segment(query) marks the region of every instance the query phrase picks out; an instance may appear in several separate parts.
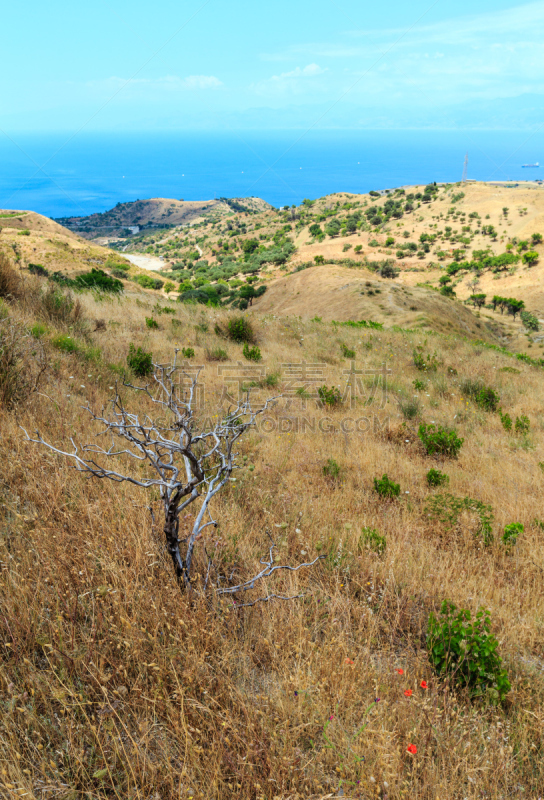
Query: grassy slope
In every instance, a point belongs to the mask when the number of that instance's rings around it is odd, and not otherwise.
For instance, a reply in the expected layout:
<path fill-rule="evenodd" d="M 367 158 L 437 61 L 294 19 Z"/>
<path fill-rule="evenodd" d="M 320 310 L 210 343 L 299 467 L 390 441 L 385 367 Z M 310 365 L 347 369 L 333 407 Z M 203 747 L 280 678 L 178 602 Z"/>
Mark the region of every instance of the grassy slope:
<path fill-rule="evenodd" d="M 25 443 L 20 424 L 63 446 L 70 436 L 86 442 L 95 432 L 81 406 L 104 407 L 116 377 L 109 364 L 124 364 L 130 341 L 152 350 L 157 360 L 167 362 L 176 346 L 195 347 L 195 363 L 205 364 L 206 414 L 215 414 L 223 386 L 215 363 L 206 360 L 206 350 L 224 346 L 232 363 L 242 360 L 241 347 L 215 336 L 214 323 L 224 324 L 232 312 L 177 304 L 173 317 L 152 311 L 157 296 L 131 290 L 121 301 L 100 301 L 81 294 L 83 320 L 62 323 L 48 318 L 42 340 L 49 364 L 39 391 L 11 411 L 0 406 L 2 479 L 0 605 L 0 793 L 7 797 L 172 798 L 319 798 L 335 791 L 340 779 L 361 782 L 344 796 L 371 797 L 378 789 L 390 798 L 470 798 L 537 797 L 544 784 L 544 599 L 542 591 L 544 535 L 532 520 L 542 517 L 544 371 L 454 337 L 336 328 L 330 324 L 250 312 L 268 373 L 280 373 L 285 362 L 323 363 L 323 383 L 343 385 L 349 362 L 340 355 L 342 342 L 357 351 L 356 364 L 377 369 L 386 361 L 391 369 L 387 402 L 370 401 L 368 387 L 353 408 L 327 412 L 311 401 L 282 400 L 269 426 L 248 436 L 239 449 L 255 470 L 243 469 L 214 507 L 221 526 L 205 543 L 239 577 L 254 569 L 267 544 L 266 529 L 276 536 L 281 560 L 291 564 L 327 551 L 329 559 L 313 571 L 283 574 L 273 589 L 292 594 L 306 592 L 305 599 L 234 611 L 179 595 L 163 546 L 157 495 L 124 485 L 89 481 L 70 469 L 64 459 Z M 423 645 L 428 616 L 446 597 L 469 609 L 488 607 L 513 686 L 503 709 L 485 708 L 444 690 L 430 670 Z M 426 472 L 433 465 L 450 475 L 449 491 L 493 505 L 495 544 L 484 549 L 468 516 L 450 533 L 426 516 Z M 532 421 L 529 435 L 506 434 L 497 415 L 483 412 L 460 396 L 459 382 L 478 376 L 498 390 L 504 410 Z M 465 441 L 458 462 L 425 458 L 416 434 L 418 419 L 456 426 Z M 29 326 L 40 316 L 40 281 L 29 278 L 21 300 L 3 306 L 10 319 Z M 397 501 L 381 501 L 372 489 L 373 478 L 385 473 L 400 483 L 403 492 Z M 412 350 L 420 343 L 439 358 L 438 372 L 424 376 L 413 367 Z M 383 557 L 361 546 L 361 527 L 372 526 L 388 538 Z M 498 540 L 504 524 L 521 521 L 526 529 L 510 556 Z M 419 392 L 419 416 L 404 423 L 400 403 L 413 398 L 415 378 L 429 380 L 427 389 Z M 60 352 L 53 341 L 59 331 L 81 340 L 81 355 Z M 323 477 L 323 466 L 332 457 L 342 468 L 338 483 Z M 369 704 L 369 727 L 350 744 Z M 366 432 L 352 433 L 353 418 L 370 420 Z M 128 392 L 130 407 L 146 409 L 143 396 Z M 332 715 L 327 733 L 337 750 L 326 749 L 321 728 Z M 313 431 L 296 432 L 302 418 L 318 421 Z M 147 330 L 144 318 L 154 312 L 161 329 Z M 103 318 L 107 330 L 92 333 L 92 319 Z M 290 388 L 282 376 L 274 393 Z M 417 757 L 406 753 L 409 743 L 417 744 Z M 156 526 L 151 523 L 148 506 L 155 508 Z"/>

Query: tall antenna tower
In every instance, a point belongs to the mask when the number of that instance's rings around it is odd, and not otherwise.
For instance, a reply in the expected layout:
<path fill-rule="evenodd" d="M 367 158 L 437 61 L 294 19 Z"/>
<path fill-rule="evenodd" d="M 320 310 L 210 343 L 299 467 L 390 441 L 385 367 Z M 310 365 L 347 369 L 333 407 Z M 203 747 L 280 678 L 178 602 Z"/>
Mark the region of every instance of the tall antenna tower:
<path fill-rule="evenodd" d="M 468 151 L 465 156 L 463 171 L 462 178 L 462 182 L 466 182 L 467 178 L 468 166 Z"/>

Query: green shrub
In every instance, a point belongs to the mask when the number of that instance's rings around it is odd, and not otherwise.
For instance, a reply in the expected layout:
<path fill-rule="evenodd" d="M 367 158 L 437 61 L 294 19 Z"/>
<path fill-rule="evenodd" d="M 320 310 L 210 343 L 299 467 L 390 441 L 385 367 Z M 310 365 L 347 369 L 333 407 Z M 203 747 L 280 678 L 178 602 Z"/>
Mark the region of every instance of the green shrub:
<path fill-rule="evenodd" d="M 524 532 L 524 525 L 521 523 L 512 523 L 512 524 L 505 526 L 504 532 L 502 538 L 503 543 L 508 546 L 513 545 L 516 543 L 518 536 Z"/>
<path fill-rule="evenodd" d="M 323 467 L 323 472 L 324 476 L 333 480 L 337 480 L 340 476 L 341 469 L 339 465 L 335 459 L 329 458 L 326 463 Z"/>
<path fill-rule="evenodd" d="M 428 486 L 433 487 L 437 487 L 445 485 L 449 482 L 449 476 L 439 470 L 432 468 L 426 473 L 426 479 Z"/>
<path fill-rule="evenodd" d="M 513 424 L 512 419 L 508 413 L 503 414 L 502 409 L 498 411 L 501 421 L 501 423 L 505 431 L 510 432 L 512 429 Z"/>
<path fill-rule="evenodd" d="M 244 316 L 231 318 L 228 322 L 227 327 L 227 334 L 230 339 L 238 343 L 246 342 L 252 344 L 255 340 L 254 332 L 250 321 Z"/>
<path fill-rule="evenodd" d="M 356 352 L 347 347 L 343 342 L 341 346 L 342 355 L 346 358 L 353 359 L 356 357 Z"/>
<path fill-rule="evenodd" d="M 493 412 L 497 412 L 500 399 L 498 394 L 491 387 L 487 387 L 480 379 L 475 380 L 467 379 L 461 383 L 461 390 L 462 394 L 468 397 L 480 407 L 487 411 Z"/>
<path fill-rule="evenodd" d="M 421 406 L 418 398 L 414 398 L 404 401 L 399 399 L 399 407 L 404 418 L 409 420 L 413 419 L 417 417 L 421 414 Z"/>
<path fill-rule="evenodd" d="M 485 698 L 494 703 L 502 702 L 511 688 L 506 669 L 502 668 L 502 659 L 497 655 L 498 641 L 490 632 L 490 618 L 488 610 L 479 610 L 473 622 L 469 610 L 463 609 L 457 610 L 456 606 L 448 601 L 443 601 L 438 619 L 432 612 L 430 616 L 427 635 L 427 649 L 429 660 L 436 674 L 452 685 L 467 689 L 471 697 Z"/>
<path fill-rule="evenodd" d="M 429 382 L 418 379 L 415 379 L 412 383 L 413 387 L 418 391 L 422 391 L 426 389 Z"/>
<path fill-rule="evenodd" d="M 135 348 L 134 344 L 131 343 L 129 347 L 129 353 L 127 357 L 127 361 L 128 365 L 135 375 L 139 377 L 144 377 L 150 375 L 153 371 L 153 367 L 152 354 L 142 349 L 141 347 Z"/>
<path fill-rule="evenodd" d="M 527 434 L 530 429 L 530 423 L 529 419 L 525 414 L 520 417 L 516 417 L 515 425 L 515 429 L 516 433 L 523 434 Z"/>
<path fill-rule="evenodd" d="M 388 478 L 387 474 L 384 474 L 381 479 L 374 478 L 374 490 L 382 497 L 391 499 L 400 495 L 400 484 L 396 484 Z"/>
<path fill-rule="evenodd" d="M 72 353 L 81 352 L 81 344 L 71 336 L 64 334 L 60 334 L 52 338 L 51 343 L 55 347 L 63 352 Z"/>
<path fill-rule="evenodd" d="M 218 361 L 220 362 L 228 360 L 228 353 L 222 348 L 218 347 L 211 350 L 209 349 L 206 350 L 206 359 L 209 361 Z"/>
<path fill-rule="evenodd" d="M 413 357 L 414 365 L 418 370 L 430 372 L 436 371 L 438 366 L 438 362 L 436 354 L 429 354 L 425 357 L 421 348 L 417 348 L 413 350 Z"/>
<path fill-rule="evenodd" d="M 47 332 L 47 328 L 44 324 L 37 322 L 30 329 L 31 334 L 34 338 L 39 339 L 43 337 Z"/>
<path fill-rule="evenodd" d="M 194 357 L 195 356 L 195 352 L 193 348 L 189 347 L 185 348 L 182 348 L 182 354 L 184 358 L 189 359 Z"/>
<path fill-rule="evenodd" d="M 152 317 L 146 317 L 145 319 L 147 328 L 152 329 L 157 329 L 160 327 L 159 326 L 156 320 Z"/>
<path fill-rule="evenodd" d="M 462 512 L 466 511 L 478 517 L 478 526 L 475 532 L 475 536 L 482 536 L 485 545 L 489 546 L 493 542 L 492 523 L 494 518 L 491 506 L 469 497 L 459 497 L 447 493 L 439 494 L 428 497 L 425 507 L 425 512 L 429 519 L 441 521 L 448 529 L 452 529 L 459 521 Z"/>
<path fill-rule="evenodd" d="M 32 274 L 37 275 L 41 277 L 46 277 L 49 275 L 49 271 L 44 267 L 40 264 L 28 263 L 28 271 Z"/>
<path fill-rule="evenodd" d="M 321 401 L 325 406 L 332 407 L 339 406 L 342 402 L 340 388 L 332 386 L 330 388 L 325 385 L 318 388 L 318 395 Z"/>
<path fill-rule="evenodd" d="M 262 357 L 261 350 L 257 345 L 250 347 L 246 341 L 243 348 L 243 354 L 246 359 L 251 361 L 258 362 L 262 361 Z"/>
<path fill-rule="evenodd" d="M 446 457 L 457 458 L 464 440 L 458 436 L 456 430 L 445 428 L 439 425 L 422 423 L 419 427 L 418 435 L 423 444 L 428 455 L 441 455 Z"/>
<path fill-rule="evenodd" d="M 363 527 L 359 545 L 359 549 L 366 547 L 380 554 L 384 553 L 386 549 L 386 538 L 378 533 L 376 530 L 368 527 Z"/>
<path fill-rule="evenodd" d="M 153 278 L 147 275 L 140 275 L 136 278 L 136 282 L 143 288 L 158 290 L 162 289 L 164 285 L 164 281 L 157 278 Z"/>

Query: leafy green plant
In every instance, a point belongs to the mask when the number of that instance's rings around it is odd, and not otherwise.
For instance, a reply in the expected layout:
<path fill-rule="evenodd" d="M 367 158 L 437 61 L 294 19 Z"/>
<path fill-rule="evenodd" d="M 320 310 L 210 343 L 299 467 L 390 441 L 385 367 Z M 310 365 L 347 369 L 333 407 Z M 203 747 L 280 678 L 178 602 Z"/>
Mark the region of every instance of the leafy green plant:
<path fill-rule="evenodd" d="M 529 419 L 525 414 L 520 417 L 516 417 L 515 425 L 515 429 L 516 433 L 523 434 L 527 434 L 530 429 L 530 423 Z"/>
<path fill-rule="evenodd" d="M 432 468 L 426 473 L 426 479 L 428 486 L 433 487 L 437 487 L 445 485 L 449 482 L 449 476 L 439 470 Z"/>
<path fill-rule="evenodd" d="M 437 370 L 438 366 L 438 360 L 436 354 L 428 354 L 425 358 L 422 347 L 413 349 L 413 357 L 414 365 L 419 371 L 433 372 Z"/>
<path fill-rule="evenodd" d="M 250 347 L 246 341 L 243 348 L 243 354 L 246 359 L 251 361 L 258 362 L 262 360 L 262 356 L 261 351 L 257 345 Z"/>
<path fill-rule="evenodd" d="M 75 353 L 81 351 L 81 346 L 79 342 L 71 336 L 66 334 L 59 334 L 51 339 L 52 346 L 63 352 L 70 353 Z"/>
<path fill-rule="evenodd" d="M 339 465 L 335 459 L 329 458 L 326 463 L 323 467 L 323 472 L 324 476 L 328 478 L 333 480 L 337 480 L 340 476 L 341 469 Z"/>
<path fill-rule="evenodd" d="M 420 404 L 419 399 L 414 397 L 410 399 L 406 400 L 399 399 L 399 407 L 404 418 L 409 420 L 413 419 L 417 417 L 421 414 L 422 409 Z"/>
<path fill-rule="evenodd" d="M 449 429 L 439 425 L 422 423 L 419 427 L 418 435 L 423 444 L 428 455 L 441 455 L 446 457 L 457 458 L 464 440 L 458 436 L 455 429 Z"/>
<path fill-rule="evenodd" d="M 465 511 L 478 516 L 478 526 L 475 532 L 475 536 L 482 536 L 485 545 L 489 546 L 493 542 L 492 523 L 494 518 L 492 507 L 469 497 L 457 497 L 449 493 L 432 495 L 428 497 L 425 508 L 425 512 L 429 519 L 441 521 L 448 529 L 452 529 L 459 521 L 462 512 Z"/>
<path fill-rule="evenodd" d="M 468 397 L 480 407 L 486 411 L 497 412 L 500 398 L 496 391 L 484 384 L 480 379 L 475 380 L 467 379 L 461 383 L 461 390 L 462 394 Z"/>
<path fill-rule="evenodd" d="M 428 382 L 423 380 L 417 379 L 415 379 L 412 383 L 413 387 L 418 391 L 422 391 L 426 389 L 428 384 Z"/>
<path fill-rule="evenodd" d="M 442 604 L 439 617 L 430 614 L 426 643 L 429 660 L 436 674 L 452 685 L 467 689 L 471 697 L 487 699 L 494 703 L 502 702 L 511 688 L 507 673 L 497 652 L 498 642 L 491 632 L 490 616 L 488 611 L 484 609 L 479 610 L 473 622 L 469 609 L 459 609 L 449 601 L 445 600 Z"/>
<path fill-rule="evenodd" d="M 365 547 L 374 551 L 380 554 L 384 553 L 386 549 L 386 538 L 377 532 L 376 530 L 369 527 L 363 527 L 359 545 L 360 548 Z"/>
<path fill-rule="evenodd" d="M 194 348 L 190 347 L 184 347 L 186 348 L 182 348 L 182 353 L 183 357 L 187 359 L 194 358 L 195 354 Z"/>
<path fill-rule="evenodd" d="M 43 323 L 37 322 L 30 328 L 30 333 L 34 338 L 39 339 L 46 335 L 47 331 L 47 327 Z"/>
<path fill-rule="evenodd" d="M 524 532 L 524 525 L 521 523 L 512 523 L 504 527 L 504 532 L 502 536 L 502 540 L 505 545 L 510 546 L 515 544 L 517 540 L 518 536 Z"/>
<path fill-rule="evenodd" d="M 223 349 L 219 347 L 212 349 L 206 349 L 206 359 L 209 361 L 218 361 L 220 362 L 229 360 L 228 353 Z"/>
<path fill-rule="evenodd" d="M 240 343 L 244 342 L 249 343 L 254 343 L 255 337 L 251 323 L 245 316 L 240 316 L 229 319 L 227 326 L 227 336 L 233 341 Z"/>
<path fill-rule="evenodd" d="M 502 409 L 499 409 L 499 414 L 502 425 L 505 431 L 510 432 L 512 429 L 513 424 L 512 419 L 508 413 L 503 414 Z"/>
<path fill-rule="evenodd" d="M 158 329 L 159 327 L 158 322 L 152 317 L 146 317 L 145 319 L 147 328 L 152 329 Z"/>
<path fill-rule="evenodd" d="M 387 474 L 384 474 L 381 479 L 374 478 L 374 490 L 383 498 L 391 499 L 400 495 L 400 484 L 398 484 L 388 478 Z"/>
<path fill-rule="evenodd" d="M 127 357 L 127 361 L 128 365 L 135 375 L 139 377 L 144 377 L 150 375 L 153 371 L 152 353 L 146 351 L 141 347 L 135 348 L 134 344 L 131 343 L 129 347 L 129 353 Z"/>
<path fill-rule="evenodd" d="M 329 388 L 325 385 L 318 388 L 318 396 L 323 404 L 329 407 L 334 407 L 340 405 L 342 401 L 340 389 L 333 386 Z"/>
<path fill-rule="evenodd" d="M 341 347 L 342 354 L 345 358 L 354 359 L 356 356 L 356 352 L 353 350 L 349 348 L 343 343 L 342 342 Z"/>

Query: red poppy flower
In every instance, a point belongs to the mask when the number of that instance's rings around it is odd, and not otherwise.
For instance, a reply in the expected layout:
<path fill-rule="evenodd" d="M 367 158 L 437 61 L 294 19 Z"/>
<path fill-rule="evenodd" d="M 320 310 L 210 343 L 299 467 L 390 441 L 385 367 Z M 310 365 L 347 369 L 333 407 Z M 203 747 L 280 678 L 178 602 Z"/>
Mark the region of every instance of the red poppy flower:
<path fill-rule="evenodd" d="M 395 670 L 399 675 L 403 675 L 404 674 L 404 670 L 400 668 Z"/>
<path fill-rule="evenodd" d="M 420 684 L 420 687 L 424 689 L 428 689 L 429 688 L 427 682 L 424 680 L 422 680 Z"/>
<path fill-rule="evenodd" d="M 408 689 L 404 691 L 404 695 L 407 697 L 411 697 L 413 693 L 412 690 Z"/>
<path fill-rule="evenodd" d="M 407 751 L 410 753 L 414 755 L 417 754 L 417 749 L 416 745 L 412 744 L 410 744 L 409 746 L 408 744 Z"/>
<path fill-rule="evenodd" d="M 345 663 L 349 665 L 353 665 L 354 663 L 353 659 L 347 658 L 345 659 Z"/>

